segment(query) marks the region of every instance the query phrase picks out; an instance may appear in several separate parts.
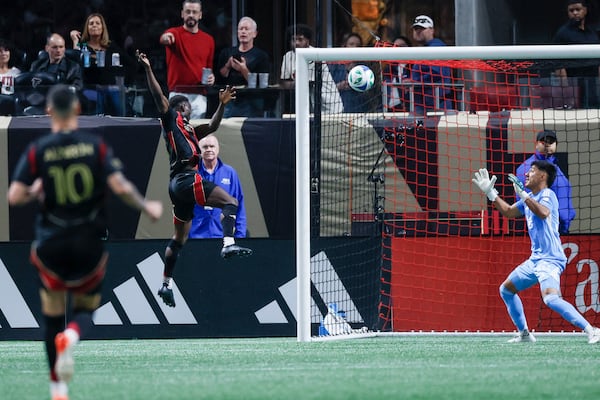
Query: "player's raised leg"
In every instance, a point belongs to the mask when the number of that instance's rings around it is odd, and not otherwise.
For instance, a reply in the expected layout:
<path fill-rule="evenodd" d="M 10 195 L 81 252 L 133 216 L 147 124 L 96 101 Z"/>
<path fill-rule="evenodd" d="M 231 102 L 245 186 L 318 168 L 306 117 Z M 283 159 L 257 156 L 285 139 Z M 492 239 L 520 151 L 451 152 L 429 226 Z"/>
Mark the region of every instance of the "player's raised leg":
<path fill-rule="evenodd" d="M 237 199 L 228 194 L 225 190 L 218 186 L 215 186 L 210 193 L 206 201 L 206 205 L 217 207 L 222 209 L 222 217 L 221 221 L 223 230 L 223 247 L 221 251 L 221 257 L 227 259 L 235 256 L 240 257 L 248 256 L 252 254 L 252 250 L 235 244 L 234 234 L 235 230 L 236 215 L 238 208 L 238 204 Z"/>

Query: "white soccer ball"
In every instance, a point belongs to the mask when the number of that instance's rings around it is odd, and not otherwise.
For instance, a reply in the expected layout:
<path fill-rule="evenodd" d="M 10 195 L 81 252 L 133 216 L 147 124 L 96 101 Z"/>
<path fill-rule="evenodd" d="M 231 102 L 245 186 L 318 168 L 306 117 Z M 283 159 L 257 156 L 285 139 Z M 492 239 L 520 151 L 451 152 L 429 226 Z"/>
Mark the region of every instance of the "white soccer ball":
<path fill-rule="evenodd" d="M 368 90 L 372 88 L 374 84 L 375 80 L 375 76 L 373 72 L 370 68 L 365 65 L 357 65 L 350 70 L 348 74 L 348 82 L 350 87 L 354 90 L 359 92 L 363 92 Z"/>

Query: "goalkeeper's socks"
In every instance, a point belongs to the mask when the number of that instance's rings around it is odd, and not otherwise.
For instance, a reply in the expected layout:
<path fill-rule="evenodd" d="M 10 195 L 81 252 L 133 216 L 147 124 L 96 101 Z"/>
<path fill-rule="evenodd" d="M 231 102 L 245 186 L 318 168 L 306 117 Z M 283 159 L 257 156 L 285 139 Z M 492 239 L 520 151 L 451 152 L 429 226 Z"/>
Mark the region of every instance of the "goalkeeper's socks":
<path fill-rule="evenodd" d="M 573 305 L 563 299 L 557 294 L 548 294 L 543 299 L 546 305 L 553 310 L 561 315 L 567 321 L 585 331 L 589 324 L 590 325 L 582 315 L 577 311 Z"/>
<path fill-rule="evenodd" d="M 500 285 L 500 293 L 501 297 L 505 303 L 510 317 L 517 328 L 521 332 L 527 328 L 527 323 L 525 317 L 523 305 L 521 300 L 518 294 L 513 293 L 504 287 L 504 285 Z"/>

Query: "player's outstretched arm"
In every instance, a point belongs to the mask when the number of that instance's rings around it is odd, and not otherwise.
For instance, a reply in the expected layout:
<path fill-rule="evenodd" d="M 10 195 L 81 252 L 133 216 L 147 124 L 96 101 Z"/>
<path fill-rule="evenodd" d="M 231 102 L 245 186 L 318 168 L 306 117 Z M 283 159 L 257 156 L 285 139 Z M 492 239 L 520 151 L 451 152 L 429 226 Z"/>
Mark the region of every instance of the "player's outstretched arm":
<path fill-rule="evenodd" d="M 158 220 L 162 214 L 163 206 L 160 201 L 147 200 L 143 198 L 135 186 L 120 172 L 115 172 L 108 176 L 107 182 L 110 189 L 128 205 L 133 208 L 141 211 L 148 215 L 152 221 Z"/>
<path fill-rule="evenodd" d="M 224 113 L 225 105 L 236 98 L 236 91 L 234 87 L 227 86 L 219 91 L 219 104 L 209 123 L 196 126 L 194 129 L 198 140 L 216 131 L 220 125 L 222 118 Z"/>
<path fill-rule="evenodd" d="M 153 98 L 158 110 L 160 114 L 165 114 L 169 108 L 168 99 L 164 95 L 160 86 L 153 72 L 149 61 L 146 54 L 139 52 L 139 50 L 136 50 L 136 57 L 139 63 L 143 65 L 146 75 L 149 90 Z"/>

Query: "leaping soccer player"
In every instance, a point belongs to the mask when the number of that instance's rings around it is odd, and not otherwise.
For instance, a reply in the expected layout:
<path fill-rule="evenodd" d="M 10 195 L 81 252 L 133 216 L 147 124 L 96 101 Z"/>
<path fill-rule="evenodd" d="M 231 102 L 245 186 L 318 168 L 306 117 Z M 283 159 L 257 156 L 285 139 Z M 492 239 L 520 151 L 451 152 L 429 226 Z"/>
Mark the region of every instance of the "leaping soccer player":
<path fill-rule="evenodd" d="M 220 255 L 225 259 L 235 256 L 247 256 L 252 254 L 252 250 L 235 244 L 234 237 L 235 221 L 238 208 L 238 201 L 223 189 L 212 182 L 203 180 L 197 170 L 200 154 L 199 140 L 216 131 L 220 124 L 224 111 L 224 106 L 235 97 L 235 89 L 228 87 L 219 91 L 219 105 L 209 123 L 196 126 L 190 125 L 191 106 L 189 100 L 180 94 L 167 100 L 154 74 L 146 54 L 137 52 L 138 61 L 144 66 L 149 88 L 159 112 L 163 128 L 163 134 L 169 155 L 170 163 L 170 173 L 169 194 L 173 205 L 174 221 L 174 234 L 165 251 L 165 262 L 163 274 L 163 283 L 158 293 L 166 305 L 176 307 L 172 289 L 173 271 L 180 251 L 188 238 L 195 204 L 222 208 L 223 245 Z"/>
<path fill-rule="evenodd" d="M 472 180 L 502 214 L 508 218 L 515 218 L 524 215 L 527 222 L 528 231 L 531 241 L 531 256 L 513 270 L 499 288 L 501 297 L 505 303 L 509 314 L 519 332 L 517 336 L 508 341 L 512 343 L 527 342 L 536 342 L 535 338 L 529 330 L 525 316 L 522 302 L 517 293 L 539 283 L 544 303 L 570 323 L 585 331 L 588 336 L 588 343 L 593 344 L 600 342 L 600 329 L 592 326 L 573 306 L 561 297 L 560 288 L 560 276 L 565 269 L 567 260 L 560 240 L 558 202 L 556 195 L 550 188 L 556 177 L 556 167 L 545 159 L 532 162 L 530 169 L 525 175 L 525 185 L 515 176 L 510 173 L 509 178 L 520 200 L 511 205 L 498 196 L 498 192 L 494 188 L 496 176 L 489 177 L 487 169 L 480 169 Z M 526 192 L 525 188 L 531 190 L 531 194 Z"/>

